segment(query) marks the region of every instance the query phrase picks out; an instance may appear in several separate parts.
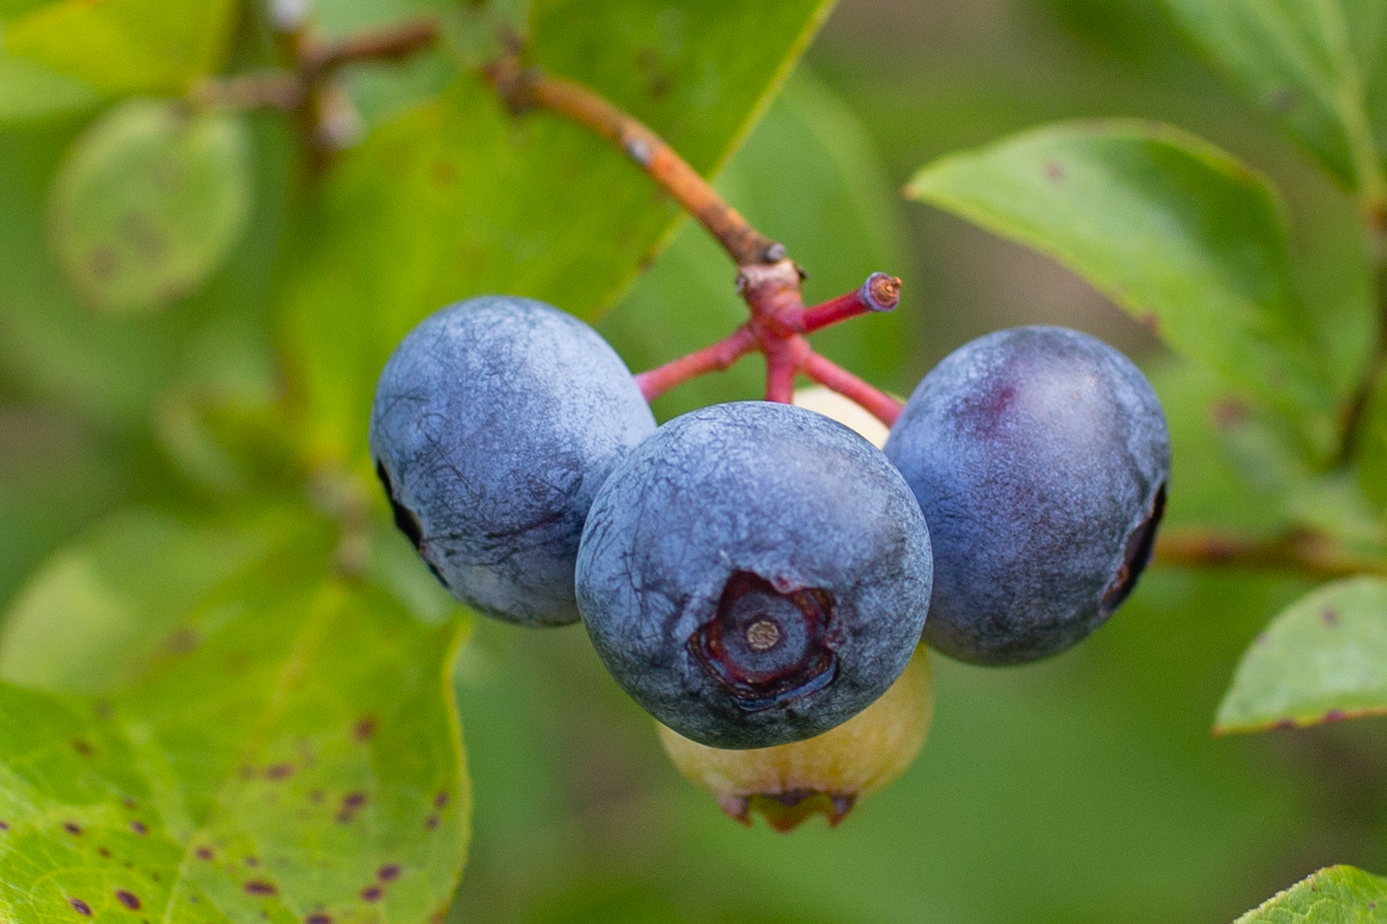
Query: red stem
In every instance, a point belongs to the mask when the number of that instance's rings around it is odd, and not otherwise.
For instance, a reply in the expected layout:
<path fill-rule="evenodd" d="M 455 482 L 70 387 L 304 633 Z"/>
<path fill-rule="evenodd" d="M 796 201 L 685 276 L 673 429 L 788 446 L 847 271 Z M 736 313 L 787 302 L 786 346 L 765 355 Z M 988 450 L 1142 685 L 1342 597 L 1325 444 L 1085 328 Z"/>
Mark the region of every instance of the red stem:
<path fill-rule="evenodd" d="M 872 274 L 859 289 L 804 310 L 800 322 L 802 332 L 809 333 L 858 315 L 870 312 L 884 312 L 893 310 L 899 302 L 900 279 L 879 272 Z"/>
<path fill-rule="evenodd" d="M 801 368 L 806 376 L 857 403 L 889 428 L 894 425 L 902 410 L 903 404 L 820 355 L 810 352 L 802 361 Z"/>
<path fill-rule="evenodd" d="M 677 385 L 709 372 L 727 369 L 740 358 L 757 347 L 757 339 L 746 324 L 722 340 L 651 370 L 636 375 L 635 380 L 647 402 L 651 402 Z"/>

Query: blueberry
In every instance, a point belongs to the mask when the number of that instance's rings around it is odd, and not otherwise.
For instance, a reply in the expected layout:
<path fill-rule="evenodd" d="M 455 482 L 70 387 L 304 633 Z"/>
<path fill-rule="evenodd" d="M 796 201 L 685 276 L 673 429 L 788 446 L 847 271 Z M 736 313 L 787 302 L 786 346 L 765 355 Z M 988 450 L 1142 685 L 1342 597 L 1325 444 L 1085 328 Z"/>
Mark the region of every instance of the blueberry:
<path fill-rule="evenodd" d="M 455 597 L 488 614 L 522 625 L 553 625 L 577 621 L 573 568 L 584 520 L 595 493 L 617 462 L 655 428 L 653 416 L 621 359 L 589 326 L 545 303 L 520 297 L 488 296 L 450 305 L 422 321 L 396 348 L 380 376 L 372 412 L 369 440 L 377 471 L 393 507 L 396 523 Z"/>
<path fill-rule="evenodd" d="M 925 641 L 941 652 L 973 663 L 1002 665 L 1032 661 L 1068 649 L 1106 620 L 1128 595 L 1149 558 L 1164 506 L 1170 462 L 1169 434 L 1158 398 L 1140 371 L 1115 349 L 1085 334 L 1055 327 L 1026 327 L 997 332 L 968 343 L 946 358 L 920 382 L 892 430 L 884 451 L 912 486 L 931 528 L 937 576 Z"/>
<path fill-rule="evenodd" d="M 782 404 L 746 402 L 706 407 L 665 424 L 622 461 L 597 496 L 583 534 L 576 573 L 579 608 L 599 655 L 622 687 L 661 722 L 693 741 L 721 748 L 765 747 L 801 740 L 828 731 L 867 707 L 887 689 L 908 664 L 926 617 L 932 574 L 929 534 L 911 490 L 881 452 L 847 428 L 811 411 Z"/>

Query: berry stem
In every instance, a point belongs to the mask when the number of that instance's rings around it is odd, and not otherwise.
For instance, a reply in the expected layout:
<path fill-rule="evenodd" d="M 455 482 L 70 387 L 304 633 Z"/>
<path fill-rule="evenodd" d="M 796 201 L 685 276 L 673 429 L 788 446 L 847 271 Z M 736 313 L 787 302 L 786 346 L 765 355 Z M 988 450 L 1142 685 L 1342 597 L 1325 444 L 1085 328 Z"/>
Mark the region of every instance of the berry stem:
<path fill-rule="evenodd" d="M 903 404 L 817 353 L 810 352 L 804 359 L 801 368 L 806 376 L 853 401 L 870 413 L 889 428 L 893 426 L 903 409 Z"/>
<path fill-rule="evenodd" d="M 1330 537 L 1318 532 L 1306 530 L 1292 530 L 1271 539 L 1255 539 L 1204 528 L 1189 528 L 1184 530 L 1166 531 L 1157 538 L 1154 559 L 1157 564 L 1205 568 L 1217 567 L 1237 569 L 1296 573 L 1319 579 L 1335 579 L 1361 574 L 1387 575 L 1387 563 L 1344 554 Z"/>
<path fill-rule="evenodd" d="M 635 381 L 646 401 L 651 402 L 676 386 L 699 376 L 715 371 L 725 370 L 743 356 L 757 348 L 758 344 L 755 336 L 747 325 L 743 325 L 726 338 L 680 358 L 635 376 Z"/>
<path fill-rule="evenodd" d="M 534 68 L 523 68 L 512 57 L 492 63 L 485 71 L 501 97 L 514 112 L 522 112 L 538 106 L 566 116 L 614 143 L 715 236 L 738 266 L 775 262 L 785 257 L 785 248 L 758 232 L 712 188 L 710 184 L 653 131 L 599 95 L 572 81 L 547 75 Z"/>
<path fill-rule="evenodd" d="M 804 310 L 800 324 L 801 332 L 809 333 L 868 312 L 884 312 L 893 310 L 899 302 L 900 279 L 878 272 L 872 274 L 859 289 Z"/>

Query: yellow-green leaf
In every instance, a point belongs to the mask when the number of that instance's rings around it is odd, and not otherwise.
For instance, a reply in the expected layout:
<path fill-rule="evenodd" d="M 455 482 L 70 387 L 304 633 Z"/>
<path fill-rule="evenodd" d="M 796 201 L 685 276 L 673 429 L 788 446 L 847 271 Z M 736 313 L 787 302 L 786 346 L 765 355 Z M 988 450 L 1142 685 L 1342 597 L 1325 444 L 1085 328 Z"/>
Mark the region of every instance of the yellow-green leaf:
<path fill-rule="evenodd" d="M 46 573 L 52 589 L 18 644 L 32 650 L 54 649 L 35 640 L 41 633 L 81 635 L 112 620 L 84 596 L 110 589 L 114 608 L 140 606 L 150 617 L 69 645 L 89 649 L 74 660 L 114 680 L 95 698 L 0 685 L 0 915 L 15 921 L 102 919 L 132 914 L 175 924 L 267 920 L 279 924 L 342 921 L 424 923 L 449 901 L 465 856 L 471 801 L 450 685 L 451 663 L 466 622 L 421 623 L 389 595 L 369 585 L 327 577 L 332 533 L 304 510 L 287 510 L 245 526 L 183 525 L 129 517 L 86 543 L 87 577 L 74 581 L 69 563 L 81 560 L 81 550 L 67 553 Z M 41 679 L 53 688 L 91 687 L 65 665 Z M 178 573 L 197 555 L 212 554 L 224 540 L 233 562 L 203 562 L 190 574 Z M 148 547 L 160 537 L 172 547 L 168 559 Z"/>
<path fill-rule="evenodd" d="M 1349 866 L 1340 865 L 1320 870 L 1237 919 L 1236 924 L 1378 924 L 1387 920 L 1387 880 Z"/>
<path fill-rule="evenodd" d="M 165 0 L 57 0 L 10 21 L 3 30 L 4 49 L 13 56 L 32 59 L 63 75 L 75 77 L 108 94 L 183 92 L 196 77 L 219 70 L 234 25 L 237 6 L 232 0 L 202 0 L 170 3 Z"/>

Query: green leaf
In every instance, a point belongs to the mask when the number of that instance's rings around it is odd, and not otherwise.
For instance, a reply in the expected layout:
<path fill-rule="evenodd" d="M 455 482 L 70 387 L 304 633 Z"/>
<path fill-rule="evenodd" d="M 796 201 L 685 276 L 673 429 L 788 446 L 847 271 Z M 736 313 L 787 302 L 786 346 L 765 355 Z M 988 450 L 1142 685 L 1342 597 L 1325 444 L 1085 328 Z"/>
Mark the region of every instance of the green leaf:
<path fill-rule="evenodd" d="M 1357 577 L 1331 583 L 1312 592 L 1279 614 L 1244 654 L 1217 714 L 1215 734 L 1309 726 L 1359 716 L 1387 713 L 1387 578 Z"/>
<path fill-rule="evenodd" d="M 251 190 L 248 137 L 243 125 L 232 115 L 192 114 L 173 102 L 134 99 L 105 115 L 78 137 L 55 178 L 48 214 L 51 240 L 71 284 L 97 309 L 112 311 L 143 311 L 163 306 L 197 288 L 224 263 L 243 233 L 250 213 Z"/>
<path fill-rule="evenodd" d="M 53 556 L 15 598 L 0 631 L 0 678 L 30 687 L 62 692 L 101 693 L 133 683 L 173 648 L 179 647 L 177 631 L 190 612 L 213 605 L 218 594 L 249 575 L 260 580 L 269 561 L 288 558 L 308 574 L 320 571 L 327 554 L 329 537 L 295 512 L 276 511 L 222 523 L 192 523 L 153 511 L 130 511 L 111 518 Z"/>
<path fill-rule="evenodd" d="M 100 97 L 94 89 L 79 79 L 58 73 L 38 62 L 7 55 L 0 49 L 0 124 L 27 122 L 89 109 L 98 104 Z"/>
<path fill-rule="evenodd" d="M 1350 866 L 1340 865 L 1320 870 L 1293 886 L 1279 893 L 1257 908 L 1238 918 L 1235 924 L 1373 924 L 1387 919 L 1387 881 Z"/>
<path fill-rule="evenodd" d="M 186 91 L 195 78 L 218 70 L 224 57 L 235 21 L 236 4 L 231 0 L 201 0 L 195 3 L 170 3 L 165 0 L 58 0 L 8 22 L 3 33 L 5 50 L 11 55 L 32 59 L 61 74 L 78 79 L 109 95 Z"/>
<path fill-rule="evenodd" d="M 301 250 L 289 262 L 296 269 L 285 300 L 285 339 L 290 367 L 312 408 L 319 450 L 331 455 L 353 455 L 362 448 L 374 379 L 392 348 L 421 317 L 455 300 L 489 292 L 528 294 L 590 319 L 610 305 L 671 229 L 678 214 L 666 196 L 618 151 L 579 125 L 543 111 L 512 118 L 477 75 L 468 73 L 439 99 L 372 133 L 360 147 L 345 154 L 328 176 Z M 534 11 L 528 55 L 554 72 L 586 82 L 660 132 L 700 171 L 710 172 L 735 144 L 828 10 L 821 0 L 753 4 L 728 0 L 692 5 L 648 0 L 636 3 L 544 4 Z"/>
<path fill-rule="evenodd" d="M 1063 124 L 1031 131 L 977 151 L 944 157 L 915 174 L 906 193 L 1057 258 L 1162 336 L 1173 349 L 1213 369 L 1241 391 L 1256 396 L 1291 419 L 1311 457 L 1323 458 L 1332 451 L 1337 433 L 1326 361 L 1313 343 L 1309 319 L 1295 287 L 1281 208 L 1269 185 L 1226 154 L 1176 129 L 1141 122 Z"/>
<path fill-rule="evenodd" d="M 104 635 L 108 660 L 133 660 L 128 669 L 96 668 L 125 686 L 96 700 L 0 686 L 0 908 L 11 920 L 66 920 L 86 907 L 97 917 L 135 910 L 167 922 L 243 921 L 384 920 L 421 923 L 448 902 L 464 857 L 470 802 L 449 678 L 461 622 L 425 626 L 386 594 L 369 586 L 323 579 L 329 538 L 300 510 L 298 545 L 286 529 L 247 528 L 242 543 L 267 532 L 286 544 L 229 579 L 232 566 L 202 562 L 198 576 L 164 575 L 161 584 L 181 606 L 151 605 L 151 622 Z M 215 541 L 221 527 L 176 528 L 145 519 L 125 530 L 100 536 L 106 568 L 125 562 L 162 529 L 174 555 L 161 567 L 178 571 Z M 137 589 L 131 583 L 159 566 L 127 578 L 109 571 L 92 580 L 64 584 L 79 610 L 46 612 L 49 633 L 82 635 L 110 613 L 82 602 L 83 593 L 110 588 L 126 602 L 161 588 Z M 70 672 L 50 686 L 90 686 Z M 94 664 L 100 637 L 84 643 Z"/>
<path fill-rule="evenodd" d="M 1383 194 L 1382 161 L 1383 123 L 1375 139 L 1368 111 L 1367 87 L 1387 77 L 1383 43 L 1387 36 L 1387 2 L 1381 0 L 1165 0 L 1179 22 L 1208 55 L 1224 67 L 1258 104 L 1277 114 L 1347 188 L 1365 190 L 1378 197 Z"/>

